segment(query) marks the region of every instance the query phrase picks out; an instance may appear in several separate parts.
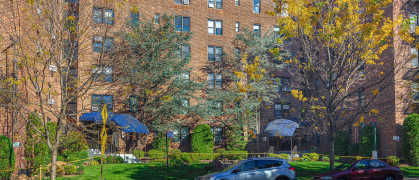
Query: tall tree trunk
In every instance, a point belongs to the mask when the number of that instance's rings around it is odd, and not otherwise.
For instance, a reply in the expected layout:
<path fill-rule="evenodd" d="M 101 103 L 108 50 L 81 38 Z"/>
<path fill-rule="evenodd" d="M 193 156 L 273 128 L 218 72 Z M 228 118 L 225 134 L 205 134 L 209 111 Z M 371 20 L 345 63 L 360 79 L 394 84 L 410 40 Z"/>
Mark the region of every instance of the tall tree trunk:
<path fill-rule="evenodd" d="M 334 169 L 334 165 L 335 161 L 334 156 L 334 137 L 332 133 L 330 136 L 330 144 L 331 142 L 330 149 L 330 171 L 333 171 Z"/>
<path fill-rule="evenodd" d="M 55 180 L 56 179 L 57 165 L 57 148 L 53 148 L 52 152 L 51 167 L 51 180 Z"/>

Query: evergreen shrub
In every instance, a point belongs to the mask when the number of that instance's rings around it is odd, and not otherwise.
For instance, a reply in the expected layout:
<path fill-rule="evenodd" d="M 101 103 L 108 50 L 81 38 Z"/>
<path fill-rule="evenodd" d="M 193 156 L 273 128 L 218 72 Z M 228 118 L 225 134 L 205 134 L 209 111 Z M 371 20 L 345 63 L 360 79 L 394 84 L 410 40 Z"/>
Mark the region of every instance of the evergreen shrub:
<path fill-rule="evenodd" d="M 336 135 L 334 143 L 334 149 L 335 155 L 343 156 L 348 154 L 349 144 L 349 136 L 347 132 L 343 130 L 339 130 L 341 131 L 336 132 Z"/>
<path fill-rule="evenodd" d="M 348 152 L 350 156 L 355 156 L 359 155 L 359 144 L 357 143 L 353 143 L 355 144 L 350 144 L 348 148 Z"/>
<path fill-rule="evenodd" d="M 15 166 L 15 155 L 13 147 L 12 142 L 7 136 L 1 135 L 0 136 L 0 179 L 10 179 L 11 175 L 13 174 L 13 170 Z M 12 170 L 10 171 L 4 171 L 6 170 Z"/>
<path fill-rule="evenodd" d="M 361 141 L 359 147 L 359 155 L 363 156 L 364 157 L 370 157 L 372 156 L 372 152 L 374 149 L 374 127 L 371 125 L 365 125 L 361 130 Z M 377 150 L 378 148 L 378 139 L 377 141 Z M 377 136 L 378 138 L 378 133 Z"/>
<path fill-rule="evenodd" d="M 414 113 L 406 117 L 406 118 L 403 124 L 402 131 L 402 150 L 405 157 L 408 161 L 409 165 L 414 166 L 419 166 L 419 114 Z"/>
<path fill-rule="evenodd" d="M 67 165 L 69 166 L 64 166 L 64 170 L 66 175 L 75 175 L 77 171 L 77 167 L 73 165 Z"/>
<path fill-rule="evenodd" d="M 209 126 L 206 124 L 199 124 L 194 130 L 192 135 L 191 148 L 193 153 L 213 153 L 214 143 L 214 139 L 210 126 Z"/>

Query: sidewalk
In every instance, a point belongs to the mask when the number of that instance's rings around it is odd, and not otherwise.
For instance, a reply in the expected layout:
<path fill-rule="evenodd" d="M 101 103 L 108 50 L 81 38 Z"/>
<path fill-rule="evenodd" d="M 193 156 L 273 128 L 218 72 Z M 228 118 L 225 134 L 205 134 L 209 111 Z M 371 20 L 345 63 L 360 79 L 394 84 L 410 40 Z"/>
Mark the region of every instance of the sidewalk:
<path fill-rule="evenodd" d="M 410 177 L 408 178 L 404 178 L 404 180 L 419 180 L 419 177 Z"/>

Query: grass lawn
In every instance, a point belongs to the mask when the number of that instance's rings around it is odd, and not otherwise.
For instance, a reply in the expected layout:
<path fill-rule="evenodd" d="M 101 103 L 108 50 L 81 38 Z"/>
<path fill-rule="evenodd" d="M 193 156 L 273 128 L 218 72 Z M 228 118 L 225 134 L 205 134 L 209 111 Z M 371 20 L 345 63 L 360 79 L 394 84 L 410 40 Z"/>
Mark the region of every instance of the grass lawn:
<path fill-rule="evenodd" d="M 156 180 L 165 179 L 166 167 L 164 163 L 148 163 L 146 164 L 104 164 L 103 178 L 107 180 L 119 179 L 130 180 L 139 179 Z M 295 167 L 297 174 L 298 180 L 303 180 L 310 179 L 313 175 L 329 171 L 329 162 L 290 162 L 291 166 Z M 206 164 L 194 164 L 189 166 L 177 167 L 169 167 L 169 179 L 193 179 L 198 176 L 206 174 L 204 167 Z M 87 167 L 86 166 L 84 175 L 58 178 L 60 180 L 72 180 L 79 179 L 81 180 L 100 179 L 100 165 Z M 401 167 L 402 170 L 405 177 L 419 177 L 419 167 Z M 337 167 L 341 163 L 336 163 Z"/>
<path fill-rule="evenodd" d="M 166 168 L 165 164 L 159 163 L 142 163 L 138 164 L 103 164 L 103 179 L 110 180 L 118 180 L 122 179 L 127 180 L 141 179 L 154 180 L 164 180 L 165 178 Z M 206 174 L 206 173 L 203 169 L 206 164 L 193 164 L 189 166 L 177 167 L 169 167 L 169 179 L 193 179 L 198 176 Z M 92 180 L 100 178 L 100 164 L 95 166 L 85 167 L 85 171 L 83 175 L 70 177 L 66 177 L 58 178 L 60 180 Z"/>

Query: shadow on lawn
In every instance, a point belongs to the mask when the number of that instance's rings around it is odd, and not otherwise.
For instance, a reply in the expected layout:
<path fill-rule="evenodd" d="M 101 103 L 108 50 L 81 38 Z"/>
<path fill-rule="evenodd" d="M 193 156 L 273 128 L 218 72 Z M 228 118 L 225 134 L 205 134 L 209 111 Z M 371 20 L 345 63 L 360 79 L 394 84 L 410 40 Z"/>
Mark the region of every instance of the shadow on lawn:
<path fill-rule="evenodd" d="M 122 170 L 118 171 L 114 171 L 114 174 L 125 174 L 125 177 L 128 177 L 132 179 L 143 179 L 158 180 L 162 180 L 166 179 L 166 168 L 165 164 L 154 164 L 156 165 L 152 165 L 136 168 L 138 169 L 133 170 L 129 170 L 131 174 L 127 174 L 126 171 Z M 189 179 L 193 180 L 195 177 L 200 176 L 206 174 L 204 170 L 204 168 L 205 164 L 193 164 L 188 166 L 174 167 L 169 167 L 168 179 Z"/>

